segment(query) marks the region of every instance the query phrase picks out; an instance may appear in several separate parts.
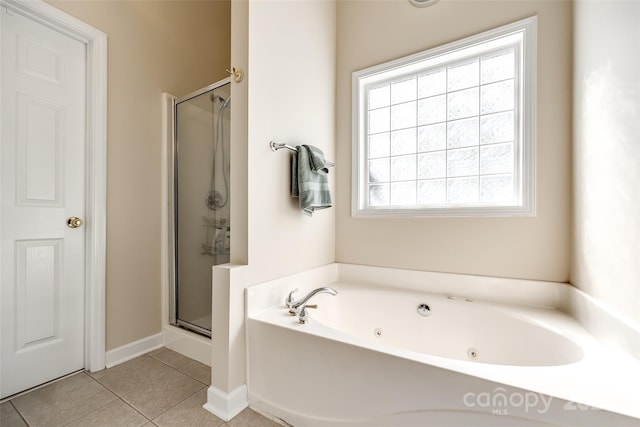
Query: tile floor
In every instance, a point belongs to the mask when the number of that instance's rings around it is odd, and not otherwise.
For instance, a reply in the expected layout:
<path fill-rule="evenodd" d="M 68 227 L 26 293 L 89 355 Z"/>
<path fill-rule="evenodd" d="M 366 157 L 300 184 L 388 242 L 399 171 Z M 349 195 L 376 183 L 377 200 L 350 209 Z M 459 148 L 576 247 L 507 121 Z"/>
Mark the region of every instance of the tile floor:
<path fill-rule="evenodd" d="M 280 427 L 276 423 L 247 408 L 232 420 L 226 423 L 201 407 L 206 401 L 207 389 L 210 383 L 210 371 L 209 367 L 166 348 L 162 348 L 111 368 L 94 373 L 82 372 L 12 399 L 0 405 L 0 426 L 5 427 L 41 426 L 46 427 L 66 426 L 75 427 L 202 427 Z"/>

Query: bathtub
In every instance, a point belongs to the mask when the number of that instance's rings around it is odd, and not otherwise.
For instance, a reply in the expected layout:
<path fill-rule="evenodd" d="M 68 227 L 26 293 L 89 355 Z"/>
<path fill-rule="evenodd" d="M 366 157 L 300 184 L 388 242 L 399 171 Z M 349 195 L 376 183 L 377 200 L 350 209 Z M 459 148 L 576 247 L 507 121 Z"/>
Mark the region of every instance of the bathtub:
<path fill-rule="evenodd" d="M 501 365 L 530 366 L 550 366 L 574 363 L 582 359 L 584 354 L 582 348 L 566 335 L 556 332 L 559 326 L 567 330 L 566 317 L 554 312 L 543 312 L 474 301 L 468 298 L 424 293 L 411 293 L 370 289 L 345 289 L 345 285 L 341 285 L 340 297 L 333 300 L 324 299 L 321 310 L 310 313 L 317 322 L 358 339 L 378 345 L 386 351 L 400 350 L 438 357 Z M 426 316 L 418 312 L 418 306 L 427 306 L 430 313 Z"/>
<path fill-rule="evenodd" d="M 338 295 L 319 294 L 312 300 L 319 308 L 309 310 L 310 321 L 302 326 L 281 304 L 294 281 L 276 282 L 250 289 L 247 294 L 248 389 L 250 406 L 284 424 L 298 427 L 331 426 L 403 427 L 450 426 L 640 426 L 640 361 L 621 352 L 606 348 L 592 336 L 571 316 L 558 309 L 569 290 L 558 284 L 535 284 L 518 281 L 508 288 L 508 281 L 487 278 L 483 287 L 481 277 L 446 277 L 447 282 L 461 279 L 462 285 L 429 285 L 442 280 L 442 275 L 416 273 L 402 285 L 382 286 L 342 274 L 339 269 L 328 285 L 338 290 Z M 526 306 L 520 298 L 523 290 L 530 290 L 535 304 Z M 492 300 L 489 295 L 502 287 L 504 291 Z"/>

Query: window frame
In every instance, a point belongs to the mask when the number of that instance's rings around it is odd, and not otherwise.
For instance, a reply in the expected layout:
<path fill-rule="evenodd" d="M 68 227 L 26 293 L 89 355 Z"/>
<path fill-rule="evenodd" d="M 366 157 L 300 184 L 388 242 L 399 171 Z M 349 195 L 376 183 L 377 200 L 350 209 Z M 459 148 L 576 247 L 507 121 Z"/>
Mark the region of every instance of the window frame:
<path fill-rule="evenodd" d="M 361 70 L 352 73 L 352 217 L 406 217 L 497 216 L 536 216 L 535 188 L 536 102 L 537 46 L 537 17 L 533 16 L 507 25 L 421 52 Z M 368 205 L 367 123 L 368 119 L 367 88 L 378 83 L 400 78 L 404 75 L 414 75 L 452 63 L 460 62 L 467 58 L 481 55 L 516 45 L 516 59 L 519 63 L 515 79 L 519 84 L 515 102 L 516 120 L 514 150 L 520 150 L 516 158 L 519 163 L 516 184 L 520 196 L 515 205 L 484 205 L 480 204 L 453 206 L 429 206 L 421 205 L 372 207 Z"/>

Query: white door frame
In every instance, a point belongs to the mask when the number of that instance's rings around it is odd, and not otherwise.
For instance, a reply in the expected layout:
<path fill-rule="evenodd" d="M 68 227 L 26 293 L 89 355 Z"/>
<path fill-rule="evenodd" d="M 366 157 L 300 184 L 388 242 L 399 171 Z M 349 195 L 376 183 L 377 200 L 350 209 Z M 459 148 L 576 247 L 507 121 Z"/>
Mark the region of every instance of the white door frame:
<path fill-rule="evenodd" d="M 94 372 L 105 368 L 105 299 L 106 233 L 106 179 L 107 115 L 107 37 L 104 33 L 40 0 L 0 0 L 0 5 L 64 34 L 86 45 L 87 74 L 86 79 L 86 196 L 85 305 L 85 369 Z"/>

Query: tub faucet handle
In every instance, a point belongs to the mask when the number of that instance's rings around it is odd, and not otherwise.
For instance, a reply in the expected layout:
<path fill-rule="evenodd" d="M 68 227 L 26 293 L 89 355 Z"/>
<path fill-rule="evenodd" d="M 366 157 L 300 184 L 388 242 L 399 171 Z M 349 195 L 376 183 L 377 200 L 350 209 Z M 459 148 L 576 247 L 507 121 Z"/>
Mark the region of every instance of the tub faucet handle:
<path fill-rule="evenodd" d="M 290 292 L 285 300 L 285 304 L 286 308 L 291 308 L 294 302 L 293 295 L 293 293 L 297 292 L 300 289 L 296 288 Z"/>
<path fill-rule="evenodd" d="M 303 306 L 299 313 L 298 323 L 303 324 L 304 324 L 308 323 L 309 319 L 309 315 L 307 310 L 307 306 Z"/>

